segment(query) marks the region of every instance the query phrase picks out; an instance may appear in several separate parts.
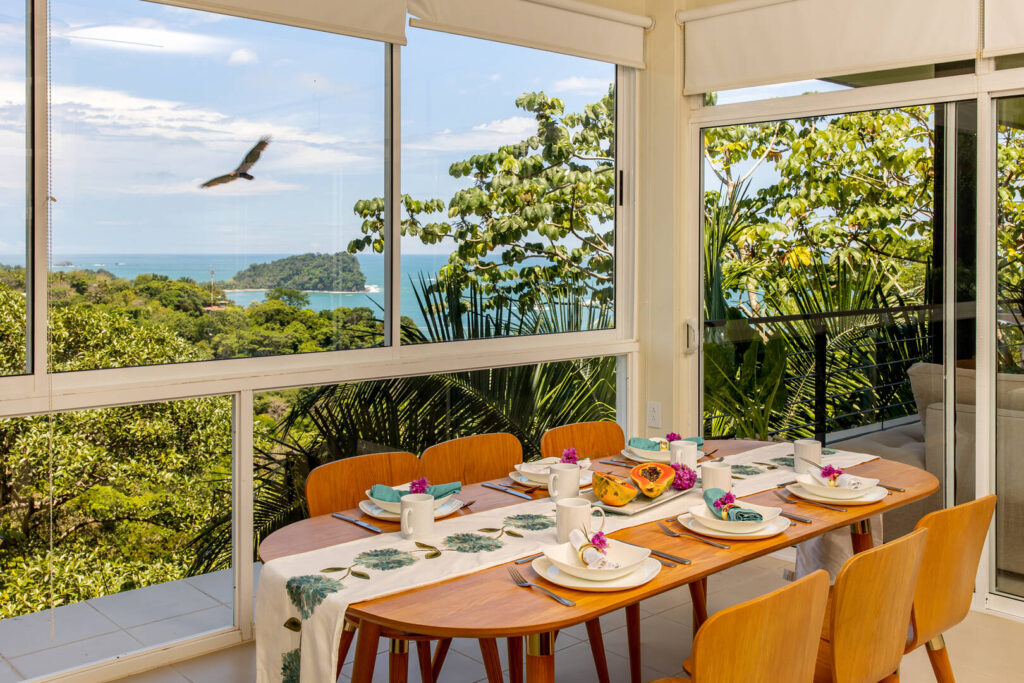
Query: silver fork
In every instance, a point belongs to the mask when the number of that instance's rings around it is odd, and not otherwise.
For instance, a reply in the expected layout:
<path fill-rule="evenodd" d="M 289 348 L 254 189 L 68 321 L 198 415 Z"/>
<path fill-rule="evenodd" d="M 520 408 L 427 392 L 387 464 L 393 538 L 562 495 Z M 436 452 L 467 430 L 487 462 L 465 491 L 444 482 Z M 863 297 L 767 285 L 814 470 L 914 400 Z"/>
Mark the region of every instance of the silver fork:
<path fill-rule="evenodd" d="M 657 525 L 661 528 L 663 532 L 670 536 L 677 537 L 686 537 L 701 541 L 709 545 L 722 549 L 730 549 L 730 546 L 725 544 L 720 543 L 686 532 L 678 532 L 674 531 L 661 521 L 657 521 Z"/>
<path fill-rule="evenodd" d="M 515 567 L 509 566 L 508 570 L 511 577 L 518 586 L 538 589 L 558 602 L 566 606 L 573 607 L 576 603 L 560 596 L 540 585 L 529 582 L 523 577 Z"/>
<path fill-rule="evenodd" d="M 819 502 L 802 499 L 791 498 L 784 495 L 776 489 L 773 493 L 782 500 L 789 503 L 805 503 L 840 512 L 847 512 L 847 509 Z"/>

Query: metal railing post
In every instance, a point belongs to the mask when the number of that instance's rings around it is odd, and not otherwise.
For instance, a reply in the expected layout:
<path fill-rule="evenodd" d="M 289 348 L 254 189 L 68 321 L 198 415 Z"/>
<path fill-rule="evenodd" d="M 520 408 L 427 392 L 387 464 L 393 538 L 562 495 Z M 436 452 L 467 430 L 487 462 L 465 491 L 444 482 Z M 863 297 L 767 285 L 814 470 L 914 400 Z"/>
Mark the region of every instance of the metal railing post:
<path fill-rule="evenodd" d="M 826 371 L 827 329 L 824 323 L 820 323 L 815 327 L 814 338 L 814 346 L 815 368 L 814 393 L 815 439 L 825 444 L 825 439 L 827 418 L 826 399 L 827 382 Z"/>

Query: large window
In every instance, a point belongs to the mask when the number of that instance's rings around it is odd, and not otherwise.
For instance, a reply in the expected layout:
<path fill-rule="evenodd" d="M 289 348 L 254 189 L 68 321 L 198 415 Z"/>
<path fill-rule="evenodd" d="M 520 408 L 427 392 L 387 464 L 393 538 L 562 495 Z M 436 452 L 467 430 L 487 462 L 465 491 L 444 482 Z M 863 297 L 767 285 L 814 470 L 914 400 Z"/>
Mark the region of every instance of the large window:
<path fill-rule="evenodd" d="M 155 343 L 175 348 L 169 357 L 122 356 L 113 337 L 98 338 L 73 369 L 261 356 L 368 347 L 382 344 L 386 285 L 383 253 L 348 254 L 347 243 L 358 234 L 359 222 L 351 210 L 360 200 L 381 196 L 385 188 L 385 45 L 371 41 L 130 0 L 61 0 L 52 4 L 51 100 L 53 202 L 52 263 L 49 301 L 56 323 L 143 330 Z M 54 354 L 69 353 L 59 333 L 54 339 Z"/>
<path fill-rule="evenodd" d="M 407 342 L 578 331 L 613 327 L 615 298 L 615 66 L 516 46 L 411 28 L 403 58 L 402 219 L 402 313 L 416 328 L 404 337 Z"/>
<path fill-rule="evenodd" d="M 23 374 L 27 369 L 27 350 L 30 343 L 27 336 L 28 285 L 26 271 L 28 249 L 27 208 L 28 204 L 26 154 L 29 144 L 27 133 L 27 82 L 26 45 L 27 27 L 26 2 L 19 0 L 1 0 L 0 5 L 0 375 Z"/>
<path fill-rule="evenodd" d="M 27 679 L 200 633 L 232 626 L 234 580 L 229 560 L 209 572 L 209 555 L 218 549 L 207 540 L 215 522 L 231 518 L 232 410 L 229 398 L 215 397 L 0 420 L 0 655 Z"/>

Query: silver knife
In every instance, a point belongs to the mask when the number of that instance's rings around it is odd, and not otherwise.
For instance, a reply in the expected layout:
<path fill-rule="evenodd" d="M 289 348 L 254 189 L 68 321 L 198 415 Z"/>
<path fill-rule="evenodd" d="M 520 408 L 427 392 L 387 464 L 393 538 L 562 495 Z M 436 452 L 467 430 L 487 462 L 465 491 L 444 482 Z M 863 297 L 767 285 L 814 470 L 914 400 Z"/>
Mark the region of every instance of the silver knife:
<path fill-rule="evenodd" d="M 643 546 L 623 541 L 619 541 L 636 547 L 648 549 L 652 555 L 668 560 L 682 564 L 688 565 L 691 564 L 690 560 L 677 556 L 676 556 Z"/>
<path fill-rule="evenodd" d="M 809 524 L 813 522 L 811 519 L 796 515 L 783 511 L 780 514 L 780 515 L 789 519 Z"/>
<path fill-rule="evenodd" d="M 488 482 L 484 482 L 482 486 L 496 490 L 497 490 L 529 500 L 533 500 L 533 497 L 525 493 L 502 486 Z"/>
<path fill-rule="evenodd" d="M 382 533 L 381 529 L 373 525 L 340 513 L 332 513 L 333 517 L 349 522 L 375 533 Z"/>

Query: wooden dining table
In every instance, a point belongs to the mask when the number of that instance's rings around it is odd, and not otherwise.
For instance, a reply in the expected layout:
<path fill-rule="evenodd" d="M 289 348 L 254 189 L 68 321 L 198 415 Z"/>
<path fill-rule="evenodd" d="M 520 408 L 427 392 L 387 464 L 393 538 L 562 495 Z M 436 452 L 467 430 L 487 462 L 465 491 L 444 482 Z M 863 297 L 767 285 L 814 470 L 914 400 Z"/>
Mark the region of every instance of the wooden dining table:
<path fill-rule="evenodd" d="M 664 568 L 649 582 L 637 588 L 615 592 L 584 592 L 547 584 L 526 564 L 516 565 L 527 580 L 545 585 L 577 604 L 566 607 L 538 592 L 524 590 L 512 581 L 505 565 L 349 606 L 348 614 L 360 622 L 351 680 L 357 683 L 371 683 L 382 629 L 441 638 L 495 639 L 499 638 L 526 639 L 526 682 L 547 683 L 554 681 L 554 640 L 558 631 L 625 607 L 629 637 L 631 683 L 641 683 L 641 658 L 639 636 L 639 602 L 683 585 L 697 584 L 695 595 L 706 597 L 707 577 L 730 567 L 794 545 L 833 530 L 850 526 L 854 553 L 873 546 L 868 518 L 923 498 L 938 490 L 939 480 L 925 470 L 890 460 L 878 459 L 847 468 L 850 473 L 879 479 L 882 483 L 905 489 L 870 505 L 846 505 L 844 513 L 804 503 L 784 504 L 770 490 L 740 498 L 744 502 L 781 507 L 812 522 L 795 524 L 777 536 L 763 540 L 729 541 L 730 549 L 720 549 L 690 538 L 668 536 L 653 522 L 620 530 L 609 537 L 690 559 L 691 563 Z M 264 562 L 369 536 L 374 533 L 324 514 L 289 525 L 267 536 L 259 545 L 259 555 Z M 461 498 L 474 504 L 455 513 L 462 515 L 516 504 L 523 499 L 476 484 L 464 485 Z M 707 441 L 703 449 L 718 458 L 771 444 L 749 440 Z M 398 524 L 369 518 L 356 509 L 343 512 L 387 531 L 398 531 Z M 624 468 L 599 463 L 601 457 L 592 458 L 592 469 L 624 474 Z M 697 621 L 707 617 L 694 601 Z M 531 494 L 536 498 L 548 496 L 543 488 Z"/>

